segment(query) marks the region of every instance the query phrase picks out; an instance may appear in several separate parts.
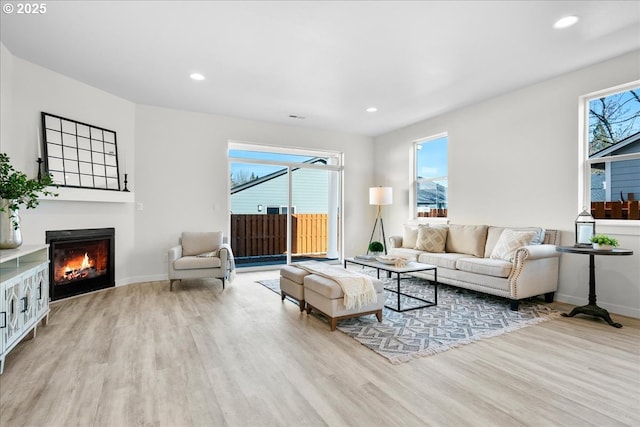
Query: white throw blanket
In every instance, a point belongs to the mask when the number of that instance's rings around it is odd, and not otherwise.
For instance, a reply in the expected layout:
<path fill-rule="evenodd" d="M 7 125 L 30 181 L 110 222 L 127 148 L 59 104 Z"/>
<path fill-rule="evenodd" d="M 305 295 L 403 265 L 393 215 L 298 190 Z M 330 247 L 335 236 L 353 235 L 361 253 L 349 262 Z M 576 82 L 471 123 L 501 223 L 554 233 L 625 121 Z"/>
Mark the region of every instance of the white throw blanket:
<path fill-rule="evenodd" d="M 346 309 L 356 308 L 377 302 L 377 295 L 371 278 L 354 272 L 349 271 L 343 268 L 316 261 L 307 261 L 296 263 L 291 265 L 330 279 L 336 282 L 341 288 L 344 294 L 344 304 Z"/>

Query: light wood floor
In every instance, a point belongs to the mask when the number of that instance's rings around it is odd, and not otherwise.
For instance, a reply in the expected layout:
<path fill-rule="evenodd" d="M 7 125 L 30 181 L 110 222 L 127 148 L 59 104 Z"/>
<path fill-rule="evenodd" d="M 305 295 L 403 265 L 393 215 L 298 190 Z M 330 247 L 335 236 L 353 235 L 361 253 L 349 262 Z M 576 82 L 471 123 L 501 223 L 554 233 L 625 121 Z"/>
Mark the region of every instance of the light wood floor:
<path fill-rule="evenodd" d="M 640 425 L 640 320 L 613 316 L 625 326 L 618 330 L 590 317 L 561 318 L 396 366 L 340 332 L 330 332 L 327 323 L 305 314 L 253 280 L 278 276 L 276 271 L 243 273 L 223 291 L 217 281 L 181 283 L 170 294 L 167 282 L 142 283 L 117 288 L 53 304 L 49 325 L 38 329 L 38 338 L 21 343 L 6 359 L 5 372 L 0 378 L 0 426 L 297 426 L 467 426 L 591 426 Z M 555 303 L 558 308 L 566 311 L 567 305 Z"/>

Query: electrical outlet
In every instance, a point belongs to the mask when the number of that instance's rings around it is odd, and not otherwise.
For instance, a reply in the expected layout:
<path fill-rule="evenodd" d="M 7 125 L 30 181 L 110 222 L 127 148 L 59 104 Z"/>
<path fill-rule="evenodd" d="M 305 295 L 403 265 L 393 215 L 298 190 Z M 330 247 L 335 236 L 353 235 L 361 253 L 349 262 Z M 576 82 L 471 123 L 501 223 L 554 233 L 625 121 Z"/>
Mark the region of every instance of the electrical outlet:
<path fill-rule="evenodd" d="M 136 202 L 136 210 L 139 211 L 143 211 L 144 209 L 144 207 L 143 203 L 138 202 L 137 204 Z"/>

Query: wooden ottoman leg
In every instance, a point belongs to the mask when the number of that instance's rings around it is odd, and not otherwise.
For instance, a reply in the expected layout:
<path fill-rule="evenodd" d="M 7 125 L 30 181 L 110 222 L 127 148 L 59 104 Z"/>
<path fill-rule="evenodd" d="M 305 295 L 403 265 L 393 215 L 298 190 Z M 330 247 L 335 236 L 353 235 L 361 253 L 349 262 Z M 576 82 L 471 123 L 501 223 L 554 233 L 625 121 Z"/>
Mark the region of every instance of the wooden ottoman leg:
<path fill-rule="evenodd" d="M 303 300 L 299 301 L 299 306 L 301 313 L 304 312 L 305 308 L 305 302 L 306 301 Z"/>
<path fill-rule="evenodd" d="M 376 314 L 375 312 L 378 322 L 382 322 L 382 310 L 378 310 L 377 312 L 376 310 Z"/>
<path fill-rule="evenodd" d="M 334 332 L 337 326 L 337 318 L 332 317 L 331 319 L 330 317 L 330 330 Z"/>

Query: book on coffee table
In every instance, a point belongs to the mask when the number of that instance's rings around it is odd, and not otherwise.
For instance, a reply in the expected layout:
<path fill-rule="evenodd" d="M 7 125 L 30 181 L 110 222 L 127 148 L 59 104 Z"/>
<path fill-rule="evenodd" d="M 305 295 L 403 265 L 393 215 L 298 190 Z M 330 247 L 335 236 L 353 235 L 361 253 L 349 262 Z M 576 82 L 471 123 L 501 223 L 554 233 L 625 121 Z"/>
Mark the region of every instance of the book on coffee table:
<path fill-rule="evenodd" d="M 374 255 L 356 255 L 354 258 L 354 259 L 366 261 L 376 261 L 376 256 Z"/>

